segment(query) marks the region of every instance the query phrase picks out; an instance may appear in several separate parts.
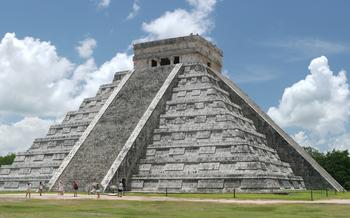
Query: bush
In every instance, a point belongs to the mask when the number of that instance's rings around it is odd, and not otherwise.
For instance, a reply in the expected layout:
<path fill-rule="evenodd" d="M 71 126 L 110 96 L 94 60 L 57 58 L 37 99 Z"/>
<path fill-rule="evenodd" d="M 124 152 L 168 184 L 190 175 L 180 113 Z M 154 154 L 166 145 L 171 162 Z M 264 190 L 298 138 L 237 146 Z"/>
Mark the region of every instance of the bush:
<path fill-rule="evenodd" d="M 5 156 L 0 156 L 0 166 L 3 165 L 8 165 L 12 164 L 16 156 L 14 153 L 10 153 L 12 154 L 9 154 Z"/>

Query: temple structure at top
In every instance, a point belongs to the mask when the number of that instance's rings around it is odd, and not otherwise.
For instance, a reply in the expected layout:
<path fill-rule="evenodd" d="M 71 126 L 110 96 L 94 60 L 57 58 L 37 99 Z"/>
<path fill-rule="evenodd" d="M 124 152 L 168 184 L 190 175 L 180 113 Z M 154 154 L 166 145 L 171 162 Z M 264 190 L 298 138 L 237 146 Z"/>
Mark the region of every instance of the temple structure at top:
<path fill-rule="evenodd" d="M 29 181 L 34 187 L 43 181 L 48 189 L 55 190 L 61 181 L 69 191 L 73 180 L 77 182 L 81 190 L 91 188 L 91 184 L 98 183 L 102 185 L 104 191 L 109 191 L 112 185 L 117 185 L 122 180 L 126 190 L 145 192 L 190 192 L 194 193 L 225 192 L 279 192 L 289 190 L 320 189 L 329 188 L 340 191 L 344 188 L 318 164 L 232 81 L 221 74 L 223 52 L 200 35 L 181 37 L 134 44 L 134 70 L 116 73 L 111 83 L 102 85 L 95 96 L 84 100 L 78 110 L 67 113 L 61 124 L 52 125 L 46 136 L 36 139 L 27 151 L 18 153 L 14 164 L 0 167 L 0 190 L 13 190 L 24 189 Z"/>

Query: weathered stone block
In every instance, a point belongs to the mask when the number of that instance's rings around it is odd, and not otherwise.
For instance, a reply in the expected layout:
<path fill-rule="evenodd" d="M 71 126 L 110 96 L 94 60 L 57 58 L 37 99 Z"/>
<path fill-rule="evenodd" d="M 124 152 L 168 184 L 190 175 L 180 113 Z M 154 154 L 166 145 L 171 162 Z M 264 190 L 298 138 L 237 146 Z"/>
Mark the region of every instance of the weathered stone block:
<path fill-rule="evenodd" d="M 177 97 L 185 97 L 187 93 L 187 91 L 180 91 L 177 93 Z"/>
<path fill-rule="evenodd" d="M 10 174 L 10 172 L 11 170 L 7 168 L 0 168 L 0 175 L 6 175 Z"/>
<path fill-rule="evenodd" d="M 220 164 L 221 163 L 200 163 L 199 165 L 199 169 L 203 171 L 210 170 L 219 170 Z"/>
<path fill-rule="evenodd" d="M 211 147 L 200 147 L 199 150 L 199 154 L 214 154 L 216 149 L 217 148 L 213 146 Z"/>
<path fill-rule="evenodd" d="M 139 170 L 142 171 L 149 171 L 151 169 L 152 165 L 153 164 L 140 164 L 139 166 Z"/>
<path fill-rule="evenodd" d="M 154 156 L 156 153 L 156 149 L 147 149 L 146 154 L 146 156 Z"/>
<path fill-rule="evenodd" d="M 210 138 L 211 134 L 211 131 L 198 131 L 196 137 L 198 139 L 205 139 Z"/>
<path fill-rule="evenodd" d="M 201 90 L 197 89 L 199 90 L 192 90 L 191 95 L 194 96 L 199 96 L 201 94 Z"/>
<path fill-rule="evenodd" d="M 165 171 L 182 171 L 184 168 L 184 164 L 182 163 L 180 164 L 166 164 L 164 168 Z"/>
<path fill-rule="evenodd" d="M 19 182 L 5 182 L 4 187 L 6 188 L 13 189 L 17 189 L 19 186 Z"/>
<path fill-rule="evenodd" d="M 185 148 L 181 147 L 183 148 L 170 148 L 169 153 L 169 155 L 181 155 L 185 153 Z"/>
<path fill-rule="evenodd" d="M 144 187 L 144 181 L 142 180 L 132 180 L 131 183 L 131 187 L 135 189 L 140 189 Z"/>
<path fill-rule="evenodd" d="M 163 189 L 166 188 L 175 188 L 180 189 L 182 186 L 182 180 L 159 180 L 158 187 Z"/>
<path fill-rule="evenodd" d="M 205 116 L 196 116 L 195 119 L 195 123 L 202 123 L 206 122 L 207 117 Z"/>
<path fill-rule="evenodd" d="M 185 133 L 181 132 L 174 132 L 176 133 L 172 133 L 172 139 L 175 140 L 183 140 L 185 137 Z"/>
<path fill-rule="evenodd" d="M 205 179 L 201 180 L 198 180 L 198 188 L 201 189 L 222 189 L 224 186 L 224 180 L 222 179 L 208 179 L 204 180 Z"/>

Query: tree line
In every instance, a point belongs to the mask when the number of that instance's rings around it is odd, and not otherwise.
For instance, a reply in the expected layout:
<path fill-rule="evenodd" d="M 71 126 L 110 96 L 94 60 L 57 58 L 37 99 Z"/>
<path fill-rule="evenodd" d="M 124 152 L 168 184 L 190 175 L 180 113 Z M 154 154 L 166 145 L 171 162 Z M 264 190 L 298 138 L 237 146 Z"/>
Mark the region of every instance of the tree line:
<path fill-rule="evenodd" d="M 319 164 L 343 186 L 346 190 L 350 190 L 350 160 L 349 151 L 347 150 L 334 150 L 323 153 L 316 149 L 312 147 L 306 147 L 304 148 Z"/>

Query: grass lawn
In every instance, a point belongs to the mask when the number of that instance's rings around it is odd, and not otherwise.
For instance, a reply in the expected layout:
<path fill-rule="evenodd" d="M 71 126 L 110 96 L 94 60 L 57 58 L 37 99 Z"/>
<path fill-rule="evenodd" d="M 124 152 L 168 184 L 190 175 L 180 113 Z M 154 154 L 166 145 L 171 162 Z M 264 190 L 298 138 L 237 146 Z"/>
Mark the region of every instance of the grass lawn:
<path fill-rule="evenodd" d="M 260 194 L 248 193 L 236 193 L 236 199 L 247 199 L 251 200 L 258 199 L 291 200 L 311 200 L 311 191 L 294 191 L 296 192 L 291 192 L 283 194 L 269 194 L 271 193 L 266 194 L 258 193 Z M 167 195 L 169 197 L 192 198 L 199 198 L 222 199 L 233 199 L 234 197 L 233 193 L 206 194 L 178 193 L 171 193 Z M 334 191 L 328 191 L 328 193 L 324 190 L 313 190 L 312 192 L 314 200 L 331 199 L 350 199 L 350 192 L 339 192 L 335 193 Z M 133 196 L 165 196 L 165 193 L 126 193 L 126 195 Z"/>
<path fill-rule="evenodd" d="M 236 193 L 236 198 L 242 200 L 246 199 L 249 200 L 263 199 L 268 200 L 311 200 L 311 191 L 310 190 L 306 191 L 292 191 L 288 193 L 281 194 L 265 193 L 267 194 L 261 193 Z M 211 193 L 207 194 L 187 193 L 167 193 L 167 197 L 190 198 L 217 199 L 233 199 L 234 197 L 233 193 Z M 326 192 L 325 190 L 313 190 L 313 200 L 339 199 L 350 199 L 350 192 L 338 192 L 330 191 Z M 128 196 L 134 196 L 165 197 L 166 195 L 165 193 L 149 193 L 129 192 L 124 193 Z M 24 195 L 25 191 L 1 191 L 0 194 L 22 193 Z M 78 195 L 86 195 L 86 192 L 79 192 Z M 65 193 L 69 195 L 73 195 L 73 193 Z"/>
<path fill-rule="evenodd" d="M 76 218 L 103 217 L 121 217 L 125 218 L 142 217 L 150 217 L 154 218 L 161 217 L 185 217 L 192 218 L 199 217 L 203 218 L 208 217 L 212 218 L 217 217 L 280 217 L 284 218 L 291 217 L 350 217 L 350 205 L 310 204 L 287 204 L 265 205 L 233 204 L 206 203 L 190 202 L 159 202 L 131 201 L 91 200 L 38 200 L 34 199 L 28 200 L 16 199 L 2 200 L 0 202 L 0 218 L 15 218 L 19 217 L 28 218 L 61 218 L 72 217 Z"/>

